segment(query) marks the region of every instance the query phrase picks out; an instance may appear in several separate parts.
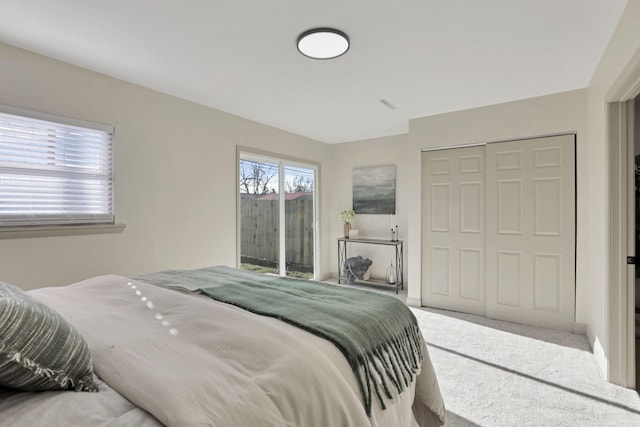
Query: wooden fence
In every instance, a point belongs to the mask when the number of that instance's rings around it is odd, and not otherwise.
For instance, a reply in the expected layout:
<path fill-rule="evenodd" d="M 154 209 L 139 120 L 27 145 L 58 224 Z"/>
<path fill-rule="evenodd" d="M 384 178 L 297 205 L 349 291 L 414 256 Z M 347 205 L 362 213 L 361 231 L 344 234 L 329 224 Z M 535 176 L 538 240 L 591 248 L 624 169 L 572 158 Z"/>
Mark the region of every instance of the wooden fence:
<path fill-rule="evenodd" d="M 242 199 L 241 204 L 241 256 L 260 259 L 277 263 L 279 251 L 278 240 L 278 227 L 279 223 L 278 206 L 278 200 Z M 313 201 L 312 196 L 305 196 L 285 201 L 285 221 L 286 263 L 304 266 L 313 266 L 314 251 L 313 230 Z"/>

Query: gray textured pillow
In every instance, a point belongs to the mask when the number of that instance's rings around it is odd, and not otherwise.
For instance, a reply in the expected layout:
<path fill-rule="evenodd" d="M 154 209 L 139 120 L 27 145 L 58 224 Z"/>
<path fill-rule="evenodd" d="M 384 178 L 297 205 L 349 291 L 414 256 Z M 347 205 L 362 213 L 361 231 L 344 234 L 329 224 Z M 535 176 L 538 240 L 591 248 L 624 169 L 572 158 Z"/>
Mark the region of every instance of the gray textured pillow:
<path fill-rule="evenodd" d="M 80 335 L 65 319 L 52 309 L 37 301 L 15 286 L 0 282 L 0 386 L 29 391 L 60 390 L 73 389 L 77 391 L 98 391 L 94 380 L 91 356 L 85 341 Z"/>

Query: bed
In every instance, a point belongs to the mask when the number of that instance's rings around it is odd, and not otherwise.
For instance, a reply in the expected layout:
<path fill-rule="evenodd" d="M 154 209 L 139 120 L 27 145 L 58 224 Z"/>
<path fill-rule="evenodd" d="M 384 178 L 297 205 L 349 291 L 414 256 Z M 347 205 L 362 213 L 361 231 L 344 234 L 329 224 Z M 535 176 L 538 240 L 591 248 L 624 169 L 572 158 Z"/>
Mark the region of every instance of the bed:
<path fill-rule="evenodd" d="M 9 426 L 251 426 L 410 426 L 412 413 L 420 426 L 443 425 L 445 410 L 433 367 L 418 328 L 418 338 L 393 338 L 389 347 L 380 346 L 377 326 L 403 318 L 415 318 L 408 308 L 393 297 L 331 285 L 269 276 L 223 267 L 205 269 L 161 272 L 132 278 L 114 275 L 99 276 L 67 286 L 38 289 L 24 293 L 9 285 L 0 288 L 0 326 L 9 324 L 17 311 L 33 303 L 37 308 L 21 317 L 31 319 L 42 313 L 59 316 L 55 327 L 69 323 L 60 339 L 32 322 L 13 327 L 18 338 L 28 332 L 27 344 L 41 343 L 40 355 L 73 342 L 76 348 L 63 356 L 66 366 L 48 370 L 25 352 L 10 351 L 11 326 L 0 331 L 0 383 L 0 426 Z M 351 304 L 352 310 L 366 313 L 353 323 L 364 323 L 362 330 L 351 326 L 353 316 L 333 322 L 331 318 L 341 318 L 340 304 Z M 33 386 L 35 372 L 58 388 L 79 390 L 50 390 Z M 21 382 L 27 374 L 32 385 L 18 386 L 5 379 L 12 368 Z M 66 359 L 86 351 L 90 358 L 82 363 Z M 385 312 L 368 313 L 369 298 Z M 62 376 L 63 369 L 78 370 L 82 364 L 84 371 Z M 358 337 L 377 343 L 371 351 Z M 325 313 L 325 317 L 315 316 L 318 325 L 313 325 L 313 310 Z M 349 329 L 331 332 L 332 324 Z M 305 314 L 300 322 L 291 311 Z"/>

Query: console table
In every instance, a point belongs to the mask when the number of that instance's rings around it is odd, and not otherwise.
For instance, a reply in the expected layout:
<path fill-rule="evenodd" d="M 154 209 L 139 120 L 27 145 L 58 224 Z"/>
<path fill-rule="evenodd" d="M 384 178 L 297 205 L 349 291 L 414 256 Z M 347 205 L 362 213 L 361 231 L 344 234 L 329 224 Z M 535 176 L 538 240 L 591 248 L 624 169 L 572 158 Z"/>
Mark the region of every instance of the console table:
<path fill-rule="evenodd" d="M 390 246 L 395 248 L 395 255 L 396 281 L 395 286 L 397 295 L 399 288 L 404 289 L 403 284 L 403 240 L 394 241 L 381 239 L 359 238 L 337 238 L 338 248 L 338 282 L 339 284 L 346 279 L 343 271 L 346 260 L 348 257 L 348 244 L 365 244 Z"/>

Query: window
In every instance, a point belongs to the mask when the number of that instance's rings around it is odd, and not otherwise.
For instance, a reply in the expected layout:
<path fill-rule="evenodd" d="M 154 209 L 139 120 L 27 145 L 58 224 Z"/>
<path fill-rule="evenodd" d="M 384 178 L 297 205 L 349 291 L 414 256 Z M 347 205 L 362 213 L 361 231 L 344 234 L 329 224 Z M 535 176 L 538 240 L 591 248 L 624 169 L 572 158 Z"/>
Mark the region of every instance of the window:
<path fill-rule="evenodd" d="M 316 185 L 317 165 L 279 158 L 271 155 L 240 151 L 239 156 L 239 210 L 240 268 L 308 279 L 315 277 L 315 269 L 318 264 L 317 256 L 316 221 L 317 190 Z"/>
<path fill-rule="evenodd" d="M 113 127 L 6 108 L 0 110 L 0 227 L 34 225 L 107 224 L 114 223 L 113 200 L 112 144 Z"/>

